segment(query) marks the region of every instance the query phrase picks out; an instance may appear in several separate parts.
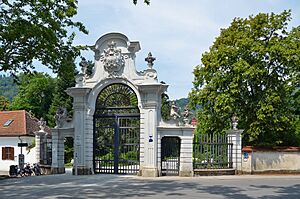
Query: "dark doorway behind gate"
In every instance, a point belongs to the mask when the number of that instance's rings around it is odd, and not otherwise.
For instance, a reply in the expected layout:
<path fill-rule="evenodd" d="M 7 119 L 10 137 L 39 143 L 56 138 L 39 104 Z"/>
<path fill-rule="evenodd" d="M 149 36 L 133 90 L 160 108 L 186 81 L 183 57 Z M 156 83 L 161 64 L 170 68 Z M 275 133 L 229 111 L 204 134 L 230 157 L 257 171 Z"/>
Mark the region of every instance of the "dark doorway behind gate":
<path fill-rule="evenodd" d="M 103 89 L 99 95 L 96 104 L 96 108 L 94 116 L 94 172 L 97 173 L 122 174 L 137 174 L 139 170 L 140 160 L 140 116 L 138 106 L 137 107 L 138 101 L 136 96 L 132 89 L 126 85 L 122 84 L 112 84 Z"/>
<path fill-rule="evenodd" d="M 161 171 L 163 176 L 178 175 L 179 175 L 180 159 L 180 138 L 178 137 L 163 137 L 161 143 Z"/>

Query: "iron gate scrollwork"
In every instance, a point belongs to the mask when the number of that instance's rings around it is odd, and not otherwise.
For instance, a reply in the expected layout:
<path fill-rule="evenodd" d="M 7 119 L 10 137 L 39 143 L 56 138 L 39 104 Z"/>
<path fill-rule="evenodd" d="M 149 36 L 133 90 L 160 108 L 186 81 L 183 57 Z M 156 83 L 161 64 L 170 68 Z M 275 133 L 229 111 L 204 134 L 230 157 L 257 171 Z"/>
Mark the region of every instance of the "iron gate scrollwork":
<path fill-rule="evenodd" d="M 138 106 L 137 107 L 138 102 L 137 98 L 133 90 L 129 87 L 123 84 L 113 84 L 103 89 L 97 98 L 95 114 L 94 115 L 94 169 L 95 173 L 127 174 L 135 174 L 139 171 L 140 157 L 140 116 Z"/>
<path fill-rule="evenodd" d="M 165 175 L 169 176 L 170 175 L 179 175 L 180 159 L 180 138 L 178 137 L 163 137 L 161 143 L 161 171 L 163 176 Z"/>

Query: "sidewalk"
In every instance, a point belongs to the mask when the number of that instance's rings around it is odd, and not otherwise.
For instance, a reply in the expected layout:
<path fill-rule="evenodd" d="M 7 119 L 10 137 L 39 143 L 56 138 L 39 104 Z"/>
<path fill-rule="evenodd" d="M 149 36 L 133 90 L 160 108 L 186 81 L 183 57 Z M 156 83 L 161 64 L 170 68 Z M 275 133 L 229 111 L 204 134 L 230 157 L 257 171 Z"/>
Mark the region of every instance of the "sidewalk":
<path fill-rule="evenodd" d="M 0 176 L 6 176 L 10 173 L 8 171 L 0 171 Z"/>
<path fill-rule="evenodd" d="M 5 179 L 7 178 L 9 173 L 6 171 L 0 171 L 0 180 Z"/>

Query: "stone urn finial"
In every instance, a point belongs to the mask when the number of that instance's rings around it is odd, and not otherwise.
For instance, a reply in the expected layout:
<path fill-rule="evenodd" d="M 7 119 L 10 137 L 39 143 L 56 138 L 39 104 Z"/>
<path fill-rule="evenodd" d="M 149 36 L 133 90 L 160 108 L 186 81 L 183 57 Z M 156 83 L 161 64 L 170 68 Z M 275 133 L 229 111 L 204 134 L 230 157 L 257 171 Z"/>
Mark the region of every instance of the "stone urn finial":
<path fill-rule="evenodd" d="M 231 119 L 232 123 L 232 126 L 233 130 L 237 130 L 238 121 L 238 117 L 237 117 L 236 113 L 234 113 Z"/>
<path fill-rule="evenodd" d="M 43 118 L 42 116 L 39 121 L 38 122 L 38 123 L 40 130 L 38 131 L 43 132 L 45 131 L 46 123 L 46 122 Z"/>
<path fill-rule="evenodd" d="M 81 66 L 81 71 L 83 75 L 86 75 L 87 67 L 88 69 L 89 64 L 86 59 L 85 57 L 81 57 L 81 62 L 80 60 L 79 66 Z"/>
<path fill-rule="evenodd" d="M 184 109 L 183 116 L 183 118 L 184 124 L 187 125 L 185 126 L 190 125 L 190 121 L 191 123 L 190 118 L 193 114 L 190 112 L 188 105 L 186 105 Z"/>
<path fill-rule="evenodd" d="M 145 59 L 146 62 L 148 62 L 148 66 L 151 70 L 154 64 L 153 62 L 157 59 L 154 57 L 153 57 L 151 52 L 149 52 L 147 57 Z"/>

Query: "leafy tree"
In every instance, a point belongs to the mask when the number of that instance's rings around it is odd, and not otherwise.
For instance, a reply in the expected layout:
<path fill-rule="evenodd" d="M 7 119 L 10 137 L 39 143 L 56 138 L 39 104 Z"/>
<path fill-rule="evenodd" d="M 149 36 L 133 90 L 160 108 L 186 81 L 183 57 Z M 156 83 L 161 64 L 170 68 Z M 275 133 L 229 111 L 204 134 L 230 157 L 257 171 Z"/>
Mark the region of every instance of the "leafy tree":
<path fill-rule="evenodd" d="M 4 96 L 6 98 L 10 101 L 12 101 L 13 97 L 17 94 L 17 87 L 12 76 L 8 76 L 0 75 L 0 96 Z"/>
<path fill-rule="evenodd" d="M 81 47 L 74 47 L 72 43 L 76 33 L 68 31 L 73 29 L 86 34 L 88 33 L 84 26 L 81 22 L 77 22 L 72 19 L 77 13 L 78 0 L 16 0 L 12 1 L 6 0 L 1 0 L 0 5 L 0 71 L 9 71 L 14 75 L 16 71 L 22 70 L 28 72 L 35 68 L 33 64 L 34 59 L 40 62 L 45 66 L 51 68 L 56 73 L 60 67 L 63 67 L 64 58 L 61 54 L 68 54 L 75 58 L 80 54 Z M 148 5 L 150 4 L 150 0 L 143 0 Z M 137 4 L 137 0 L 133 0 L 133 4 Z"/>
<path fill-rule="evenodd" d="M 49 119 L 47 116 L 53 97 L 54 85 L 54 80 L 48 75 L 41 73 L 34 73 L 32 74 L 21 74 L 19 78 L 19 92 L 13 100 L 12 105 L 11 103 L 11 108 L 15 110 L 21 109 L 25 109 L 27 111 L 31 111 L 34 115 L 34 116 L 38 118 L 43 117 L 46 121 Z"/>
<path fill-rule="evenodd" d="M 57 75 L 56 82 L 53 97 L 53 98 L 48 114 L 48 123 L 50 127 L 54 127 L 55 125 L 54 116 L 56 112 L 59 107 L 65 107 L 70 112 L 68 113 L 72 113 L 73 108 L 72 103 L 72 98 L 65 91 L 67 88 L 75 86 L 75 75 L 76 71 L 75 69 L 76 67 L 72 58 L 72 57 L 67 58 L 69 59 L 65 59 L 64 65 L 65 67 L 60 69 L 58 72 L 58 77 Z M 74 152 L 73 145 L 74 141 L 72 137 L 66 137 L 64 145 L 65 145 L 65 163 L 70 163 L 72 158 L 73 158 L 73 150 Z"/>
<path fill-rule="evenodd" d="M 79 48 L 72 46 L 72 43 L 75 33 L 68 34 L 68 30 L 73 28 L 78 29 L 80 32 L 87 33 L 82 23 L 72 21 L 72 17 L 77 14 L 77 0 L 13 0 L 15 1 L 1 0 L 0 5 L 0 71 L 9 71 L 13 74 L 20 70 L 27 71 L 27 72 L 34 68 L 33 61 L 35 60 L 39 61 L 44 65 L 52 69 L 56 72 L 59 68 L 64 66 L 63 64 L 65 57 L 61 55 L 67 54 L 70 56 L 75 57 L 79 55 Z"/>
<path fill-rule="evenodd" d="M 201 105 L 202 108 L 198 115 L 199 130 L 203 133 L 221 132 L 230 127 L 230 119 L 233 114 L 237 114 L 239 118 L 239 128 L 244 130 L 243 138 L 244 144 L 261 145 L 298 145 L 295 133 L 295 119 L 296 113 L 293 107 L 300 101 L 293 100 L 292 96 L 300 82 L 300 26 L 296 27 L 289 31 L 287 29 L 288 23 L 291 19 L 291 11 L 284 11 L 279 14 L 266 14 L 262 13 L 245 19 L 239 18 L 235 18 L 229 27 L 221 30 L 221 34 L 216 40 L 210 50 L 202 55 L 202 64 L 196 67 L 194 71 L 195 78 L 193 83 L 194 87 L 189 95 L 192 106 Z"/>
<path fill-rule="evenodd" d="M 161 115 L 163 120 L 169 120 L 170 118 L 170 109 L 171 109 L 169 97 L 166 93 L 162 93 L 161 98 L 162 103 L 161 108 Z"/>
<path fill-rule="evenodd" d="M 150 0 L 144 0 L 144 4 L 145 3 L 148 5 L 150 5 Z M 138 0 L 133 0 L 133 2 L 136 6 Z"/>
<path fill-rule="evenodd" d="M 183 111 L 188 104 L 189 103 L 189 99 L 187 98 L 181 98 L 176 100 L 175 101 L 176 104 L 180 109 L 181 110 Z"/>
<path fill-rule="evenodd" d="M 71 113 L 73 108 L 72 103 L 72 98 L 65 92 L 67 88 L 75 86 L 75 81 L 76 69 L 73 58 L 71 56 L 67 59 L 65 59 L 64 66 L 66 67 L 59 69 L 55 84 L 55 88 L 53 94 L 53 98 L 48 114 L 49 121 L 48 123 L 50 127 L 54 127 L 55 125 L 54 117 L 58 108 L 63 107 L 67 108 L 68 112 Z"/>
<path fill-rule="evenodd" d="M 3 111 L 8 109 L 10 103 L 9 100 L 4 97 L 5 96 L 0 96 L 0 111 Z"/>

